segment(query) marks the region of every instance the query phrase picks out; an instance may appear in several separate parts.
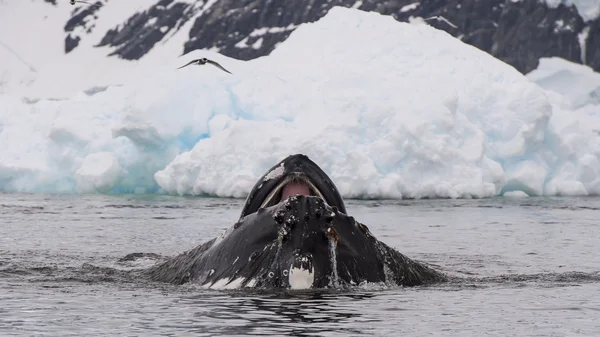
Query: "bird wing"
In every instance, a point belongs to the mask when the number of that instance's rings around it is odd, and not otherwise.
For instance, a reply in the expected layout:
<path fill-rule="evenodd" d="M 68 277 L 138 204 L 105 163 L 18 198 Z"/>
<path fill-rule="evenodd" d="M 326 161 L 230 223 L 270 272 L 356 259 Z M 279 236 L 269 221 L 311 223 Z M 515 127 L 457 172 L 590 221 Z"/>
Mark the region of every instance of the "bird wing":
<path fill-rule="evenodd" d="M 77 3 L 81 3 L 88 4 L 88 5 L 101 7 L 102 5 L 100 4 L 87 2 L 87 1 L 78 0 L 74 1 Z M 71 3 L 74 4 L 76 3 Z"/>
<path fill-rule="evenodd" d="M 444 22 L 454 28 L 457 29 L 458 27 L 444 17 L 442 16 L 434 16 L 424 19 L 425 21 L 434 19 L 435 20 L 442 22 Z"/>
<path fill-rule="evenodd" d="M 193 60 L 191 61 L 186 64 L 182 66 L 177 68 L 178 69 L 180 69 L 192 64 L 196 62 L 198 60 Z"/>
<path fill-rule="evenodd" d="M 207 60 L 207 63 L 209 63 L 215 66 L 228 73 L 232 74 L 231 72 L 227 70 L 219 64 L 216 62 L 211 60 Z"/>

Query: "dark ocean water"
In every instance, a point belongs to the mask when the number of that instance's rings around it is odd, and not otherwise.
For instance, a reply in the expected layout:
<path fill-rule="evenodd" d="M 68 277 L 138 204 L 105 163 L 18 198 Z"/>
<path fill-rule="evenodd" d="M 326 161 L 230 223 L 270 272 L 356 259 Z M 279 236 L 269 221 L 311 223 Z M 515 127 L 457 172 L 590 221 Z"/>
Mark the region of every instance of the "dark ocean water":
<path fill-rule="evenodd" d="M 409 257 L 426 262 L 458 279 L 449 283 L 432 286 L 408 288 L 388 288 L 369 286 L 351 291 L 326 290 L 294 292 L 273 292 L 204 290 L 192 285 L 174 286 L 132 277 L 127 270 L 149 267 L 164 257 L 177 255 L 218 235 L 237 220 L 244 200 L 155 196 L 0 194 L 0 336 L 225 336 L 240 335 L 346 336 L 598 336 L 600 329 L 600 198 L 501 198 L 478 200 L 354 201 L 347 201 L 348 213 L 367 225 L 376 237 Z"/>

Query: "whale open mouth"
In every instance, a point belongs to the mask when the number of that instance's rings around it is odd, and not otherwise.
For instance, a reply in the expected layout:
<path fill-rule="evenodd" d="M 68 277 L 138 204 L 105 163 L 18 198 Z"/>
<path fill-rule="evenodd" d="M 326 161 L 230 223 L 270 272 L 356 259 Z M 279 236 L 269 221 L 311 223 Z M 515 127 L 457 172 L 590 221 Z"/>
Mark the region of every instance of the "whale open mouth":
<path fill-rule="evenodd" d="M 307 199 L 320 199 L 325 203 L 331 207 L 335 206 L 340 212 L 345 213 L 346 211 L 343 199 L 336 187 L 327 174 L 315 163 L 309 159 L 306 155 L 300 154 L 295 154 L 287 157 L 272 167 L 262 176 L 257 181 L 247 196 L 241 213 L 240 214 L 240 219 L 250 214 L 256 213 L 262 208 L 268 208 L 276 205 L 294 195 L 299 195 L 303 196 Z"/>
<path fill-rule="evenodd" d="M 275 205 L 293 195 L 318 196 L 326 202 L 326 200 L 323 195 L 315 185 L 310 180 L 306 175 L 296 173 L 288 176 L 279 183 L 269 194 L 262 203 L 261 207 L 269 207 Z"/>

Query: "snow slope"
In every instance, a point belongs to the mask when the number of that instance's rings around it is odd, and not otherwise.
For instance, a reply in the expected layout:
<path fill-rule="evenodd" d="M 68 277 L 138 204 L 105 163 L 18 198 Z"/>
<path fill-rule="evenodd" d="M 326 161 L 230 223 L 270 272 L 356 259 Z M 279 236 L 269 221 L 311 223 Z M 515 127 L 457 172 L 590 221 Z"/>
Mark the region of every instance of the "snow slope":
<path fill-rule="evenodd" d="M 50 98 L 66 99 L 85 89 L 125 83 L 132 80 L 145 77 L 149 71 L 167 62 L 177 59 L 183 53 L 183 44 L 188 39 L 189 27 L 195 20 L 190 20 L 187 25 L 167 37 L 142 60 L 134 62 L 107 56 L 115 49 L 108 47 L 95 47 L 108 30 L 119 27 L 133 13 L 147 10 L 155 2 L 144 0 L 110 1 L 97 12 L 97 18 L 87 28 L 90 32 L 83 35 L 78 47 L 65 55 L 64 44 L 65 34 L 64 27 L 71 15 L 85 9 L 88 5 L 83 4 L 71 5 L 66 0 L 57 2 L 57 6 L 40 4 L 41 0 L 0 1 L 0 58 L 3 62 L 0 66 L 0 94 L 25 97 L 29 99 Z M 82 27 L 77 27 L 73 33 L 77 34 Z M 202 15 L 200 10 L 195 16 Z"/>
<path fill-rule="evenodd" d="M 318 163 L 334 180 L 344 197 L 368 198 L 487 197 L 506 193 L 536 195 L 583 195 L 600 193 L 600 146 L 595 129 L 600 127 L 591 104 L 575 110 L 566 97 L 543 89 L 511 67 L 485 53 L 427 25 L 402 23 L 378 14 L 337 7 L 316 23 L 302 25 L 269 56 L 242 63 L 207 51 L 196 51 L 176 60 L 138 65 L 145 76 L 131 76 L 123 86 L 111 86 L 61 100 L 24 101 L 17 95 L 0 95 L 0 191 L 25 191 L 131 193 L 165 192 L 176 194 L 244 197 L 258 178 L 276 162 L 291 153 L 303 152 Z M 233 76 L 211 66 L 175 68 L 198 56 L 212 58 L 233 72 Z"/>

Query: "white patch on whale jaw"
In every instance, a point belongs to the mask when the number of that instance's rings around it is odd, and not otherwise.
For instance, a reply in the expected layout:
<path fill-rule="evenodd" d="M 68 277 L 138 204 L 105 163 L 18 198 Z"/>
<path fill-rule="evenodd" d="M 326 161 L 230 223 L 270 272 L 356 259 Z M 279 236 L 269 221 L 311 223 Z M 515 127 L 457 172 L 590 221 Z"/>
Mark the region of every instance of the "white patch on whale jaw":
<path fill-rule="evenodd" d="M 209 289 L 224 290 L 222 289 L 236 289 L 240 288 L 241 284 L 247 279 L 243 277 L 239 277 L 237 278 L 232 280 L 231 278 L 223 278 L 211 283 L 205 283 L 202 287 L 202 288 Z"/>
<path fill-rule="evenodd" d="M 263 181 L 265 181 L 265 182 L 272 179 L 276 179 L 282 176 L 285 172 L 284 163 L 282 162 L 281 164 L 272 170 L 264 177 Z"/>
<path fill-rule="evenodd" d="M 295 290 L 299 290 L 310 289 L 314 282 L 314 273 L 312 265 L 310 269 L 298 268 L 294 267 L 292 263 L 289 272 L 289 284 L 291 289 Z"/>
<path fill-rule="evenodd" d="M 256 278 L 252 279 L 251 279 L 247 282 L 246 287 L 251 288 L 255 286 L 257 282 Z"/>

